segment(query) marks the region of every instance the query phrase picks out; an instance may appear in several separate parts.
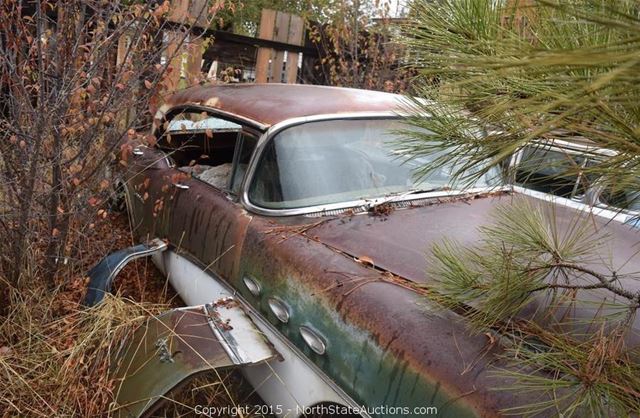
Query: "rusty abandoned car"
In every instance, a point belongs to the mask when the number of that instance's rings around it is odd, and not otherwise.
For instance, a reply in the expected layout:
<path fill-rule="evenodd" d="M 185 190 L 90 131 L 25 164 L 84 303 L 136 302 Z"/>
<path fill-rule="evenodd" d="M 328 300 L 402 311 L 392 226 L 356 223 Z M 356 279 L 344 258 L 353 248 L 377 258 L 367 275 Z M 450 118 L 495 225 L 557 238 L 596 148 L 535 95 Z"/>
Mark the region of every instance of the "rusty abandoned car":
<path fill-rule="evenodd" d="M 427 253 L 431 245 L 449 236 L 468 244 L 478 239 L 477 227 L 487 223 L 492 208 L 517 196 L 533 201 L 541 201 L 535 193 L 515 192 L 496 183 L 499 174 L 490 171 L 468 188 L 458 191 L 451 177 L 452 167 L 443 167 L 418 181 L 412 175 L 414 168 L 429 162 L 423 159 L 405 161 L 393 145 L 402 122 L 401 96 L 378 92 L 314 86 L 269 84 L 197 86 L 174 94 L 158 112 L 154 124 L 155 146 L 136 148 L 125 179 L 127 202 L 135 233 L 142 244 L 98 265 L 93 272 L 91 294 L 109 289 L 99 269 L 114 272 L 131 258 L 149 255 L 189 307 L 171 312 L 161 322 L 181 338 L 173 338 L 160 326 L 148 331 L 141 350 L 123 355 L 136 372 L 125 380 L 118 399 L 124 416 L 148 413 L 164 393 L 191 375 L 208 368 L 238 366 L 275 415 L 295 417 L 315 406 L 349 407 L 355 416 L 498 416 L 506 408 L 525 403 L 529 395 L 493 390 L 511 384 L 508 379 L 491 372 L 493 367 L 512 368 L 496 355 L 501 345 L 490 345 L 487 336 L 470 333 L 462 314 L 444 309 L 418 291 L 427 281 Z M 606 226 L 615 234 L 615 260 L 627 260 L 634 254 L 635 232 L 618 223 Z M 558 222 L 567 225 L 577 209 L 566 206 L 557 208 Z M 153 361 L 140 360 L 142 354 L 153 356 Z M 608 219 L 595 217 L 603 226 Z"/>

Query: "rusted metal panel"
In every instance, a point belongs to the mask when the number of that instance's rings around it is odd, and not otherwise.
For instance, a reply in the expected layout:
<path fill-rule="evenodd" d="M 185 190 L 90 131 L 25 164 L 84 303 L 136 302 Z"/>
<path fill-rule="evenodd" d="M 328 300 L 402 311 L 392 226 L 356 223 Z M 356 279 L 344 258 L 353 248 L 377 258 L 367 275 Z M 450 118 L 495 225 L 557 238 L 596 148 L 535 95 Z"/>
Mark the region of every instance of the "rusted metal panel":
<path fill-rule="evenodd" d="M 118 417 L 136 417 L 150 414 L 158 407 L 163 396 L 186 379 L 205 371 L 242 365 L 255 364 L 275 358 L 277 354 L 234 300 L 230 298 L 220 300 L 207 305 L 175 309 L 147 320 L 136 332 L 122 353 L 113 373 L 118 383 L 115 392 L 118 407 L 114 415 Z"/>
<path fill-rule="evenodd" d="M 172 106 L 194 104 L 219 109 L 268 126 L 292 118 L 321 114 L 346 113 L 350 112 L 401 111 L 404 98 L 399 95 L 381 92 L 320 86 L 281 84 L 264 84 L 206 85 L 190 88 L 180 91 L 168 98 L 164 107 L 165 111 Z"/>
<path fill-rule="evenodd" d="M 511 199 L 524 197 L 500 194 L 469 200 L 460 200 L 397 211 L 388 216 L 366 216 L 342 217 L 338 220 L 325 222 L 308 232 L 315 239 L 337 250 L 354 257 L 366 257 L 377 267 L 419 284 L 427 284 L 428 254 L 433 245 L 442 242 L 445 238 L 453 239 L 462 246 L 475 245 L 480 239 L 479 228 L 492 222 L 492 209 L 499 204 L 508 204 Z M 566 207 L 552 205 L 528 197 L 533 205 L 541 205 L 548 210 L 548 218 L 554 220 L 560 237 L 575 227 L 580 217 L 594 225 L 596 230 L 608 230 L 611 255 L 603 255 L 617 272 L 621 286 L 632 292 L 640 292 L 640 283 L 634 279 L 635 273 L 640 270 L 640 258 L 637 253 L 638 231 L 622 224 L 579 212 Z M 584 266 L 604 275 L 610 275 L 607 265 L 600 260 L 584 260 Z M 597 313 L 592 307 L 578 307 L 574 308 L 573 315 L 587 322 Z M 584 298 L 591 300 L 597 305 L 598 300 L 602 301 L 608 295 L 607 291 L 594 291 L 583 294 Z M 548 300 L 542 298 L 523 312 L 523 316 L 529 318 L 532 313 L 540 310 L 540 304 L 547 304 Z M 640 316 L 633 325 L 636 330 L 640 330 Z"/>
<path fill-rule="evenodd" d="M 283 225 L 255 217 L 249 228 L 244 246 L 241 274 L 255 277 L 263 287 L 263 295 L 258 299 L 239 283 L 234 283 L 246 299 L 254 302 L 261 312 L 359 403 L 372 406 L 436 406 L 442 408 L 442 416 L 496 416 L 499 410 L 523 400 L 508 394 L 492 392 L 490 388 L 510 384 L 506 380 L 490 375 L 488 364 L 496 359 L 491 354 L 498 348 L 490 346 L 486 335 L 470 335 L 461 317 L 436 306 L 423 296 L 393 283 L 381 272 L 356 262 L 353 258 L 298 233 L 286 232 L 272 232 Z M 297 327 L 309 324 L 327 339 L 327 353 L 322 356 L 313 353 L 300 338 Z M 285 326 L 270 314 L 265 301 L 270 296 L 277 296 L 291 305 L 291 318 Z M 299 218 L 302 223 L 318 221 Z M 313 228 L 306 235 L 314 235 Z"/>
<path fill-rule="evenodd" d="M 167 238 L 166 230 L 168 223 L 168 206 L 175 191 L 170 188 L 172 175 L 176 171 L 169 166 L 164 154 L 159 150 L 154 148 L 140 147 L 136 151 L 142 154 L 130 156 L 125 175 L 127 185 L 126 189 L 128 206 L 133 232 L 144 240 L 155 238 Z"/>
<path fill-rule="evenodd" d="M 296 333 L 296 325 L 310 323 L 328 339 L 326 356 L 318 356 L 306 349 L 307 354 L 357 401 L 365 404 L 410 405 L 436 398 L 436 406 L 448 405 L 447 416 L 462 416 L 463 412 L 485 416 L 500 415 L 499 410 L 528 403 L 527 395 L 494 391 L 495 387 L 507 387 L 514 383 L 492 373 L 492 367 L 513 368 L 495 355 L 503 349 L 484 335 L 470 334 L 464 317 L 438 306 L 425 295 L 424 289 L 414 285 L 426 282 L 427 254 L 432 245 L 446 236 L 454 237 L 464 244 L 476 243 L 479 237 L 477 226 L 488 223 L 492 208 L 513 198 L 505 194 L 466 201 L 443 202 L 436 205 L 398 210 L 383 218 L 369 215 L 343 216 L 333 219 L 302 218 L 274 219 L 255 218 L 249 228 L 244 246 L 241 275 L 250 275 L 262 283 L 264 296 L 255 299 L 240 283 L 236 283 L 248 300 L 253 300 L 266 316 L 270 315 L 263 300 L 274 294 L 292 305 L 291 322 L 284 326 L 271 316 L 272 322 L 304 351 L 305 346 Z M 638 271 L 640 267 L 635 253 L 638 233 L 622 225 L 612 223 L 606 227 L 614 229 L 613 265 L 625 265 L 624 272 Z M 568 229 L 579 214 L 567 208 L 552 207 L 560 231 Z M 573 313 L 586 319 L 594 310 Z M 361 261 L 365 256 L 374 263 L 375 267 Z M 593 220 L 602 228 L 607 220 Z M 632 289 L 638 289 L 638 283 L 628 283 Z M 638 330 L 640 321 L 636 320 L 634 328 Z"/>
<path fill-rule="evenodd" d="M 471 201 L 464 199 L 453 200 L 449 203 L 441 203 L 436 199 L 427 206 L 398 210 L 387 216 L 377 216 L 363 215 L 348 217 L 342 217 L 338 220 L 323 223 L 309 233 L 324 243 L 355 257 L 368 257 L 378 267 L 418 283 L 425 283 L 427 267 L 427 252 L 434 243 L 438 243 L 448 236 L 463 245 L 475 243 L 478 238 L 477 228 L 489 222 L 492 208 L 502 196 L 489 196 Z"/>
<path fill-rule="evenodd" d="M 196 180 L 186 179 L 189 189 L 173 196 L 168 233 L 174 245 L 182 247 L 207 265 L 213 265 L 217 273 L 229 282 L 284 335 L 359 403 L 368 405 L 437 406 L 443 416 L 496 416 L 501 409 L 526 404 L 528 395 L 508 393 L 493 388 L 511 386 L 511 380 L 491 374 L 491 366 L 511 368 L 498 357 L 502 347 L 486 335 L 471 335 L 462 315 L 445 309 L 429 299 L 425 289 L 428 253 L 433 244 L 449 236 L 464 245 L 477 243 L 480 237 L 477 228 L 490 222 L 489 216 L 496 205 L 509 202 L 513 195 L 502 193 L 430 202 L 376 216 L 368 214 L 316 218 L 308 217 L 267 218 L 249 215 L 226 195 Z M 216 108 L 268 125 L 291 118 L 326 113 L 396 110 L 401 97 L 384 93 L 318 87 L 269 84 L 199 87 L 176 94 L 168 102 L 173 105 L 196 104 Z M 605 227 L 613 234 L 612 266 L 625 265 L 620 274 L 640 270 L 636 255 L 638 232 L 620 224 L 611 223 Z M 317 354 L 306 345 L 299 332 L 301 326 L 316 330 L 326 341 L 326 354 Z M 569 229 L 579 212 L 555 205 L 553 216 L 561 231 Z M 273 314 L 267 303 L 272 296 L 286 303 L 292 308 L 286 324 Z M 246 276 L 260 282 L 261 291 L 254 295 L 243 283 Z M 147 175 L 160 179 L 171 171 L 166 168 Z M 606 221 L 593 217 L 592 222 L 600 229 Z M 638 290 L 638 282 L 622 283 L 632 290 Z"/>

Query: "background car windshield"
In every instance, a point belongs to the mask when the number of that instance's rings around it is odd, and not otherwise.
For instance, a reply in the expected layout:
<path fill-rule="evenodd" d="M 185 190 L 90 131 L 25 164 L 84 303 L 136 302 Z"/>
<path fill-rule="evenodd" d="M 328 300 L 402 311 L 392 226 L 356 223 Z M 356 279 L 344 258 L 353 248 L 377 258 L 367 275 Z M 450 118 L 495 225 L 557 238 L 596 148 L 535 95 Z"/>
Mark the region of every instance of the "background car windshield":
<path fill-rule="evenodd" d="M 414 174 L 416 169 L 425 166 L 438 157 L 439 153 L 406 161 L 406 157 L 397 151 L 398 130 L 409 129 L 399 119 L 353 119 L 312 122 L 288 128 L 280 133 L 268 143 L 261 157 L 249 191 L 249 197 L 252 203 L 265 208 L 276 209 L 296 208 L 374 198 L 418 189 L 423 190 L 454 188 L 452 173 L 456 170 L 454 166 L 442 166 L 417 182 Z M 497 184 L 497 171 L 492 171 L 479 178 L 471 187 L 489 187 Z"/>

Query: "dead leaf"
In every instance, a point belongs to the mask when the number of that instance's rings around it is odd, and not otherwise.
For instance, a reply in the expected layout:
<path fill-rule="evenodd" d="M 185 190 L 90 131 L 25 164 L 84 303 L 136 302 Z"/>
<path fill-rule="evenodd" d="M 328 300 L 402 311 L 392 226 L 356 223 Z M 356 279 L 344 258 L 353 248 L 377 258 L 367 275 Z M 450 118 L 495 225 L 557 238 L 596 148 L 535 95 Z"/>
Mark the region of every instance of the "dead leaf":
<path fill-rule="evenodd" d="M 367 256 L 360 256 L 355 259 L 356 262 L 366 265 L 371 266 L 375 266 L 373 259 Z"/>
<path fill-rule="evenodd" d="M 484 334 L 489 339 L 489 343 L 490 345 L 494 345 L 496 343 L 496 339 L 494 335 L 491 333 L 488 332 Z"/>
<path fill-rule="evenodd" d="M 153 83 L 148 80 L 144 80 L 145 87 L 150 90 L 153 88 Z"/>

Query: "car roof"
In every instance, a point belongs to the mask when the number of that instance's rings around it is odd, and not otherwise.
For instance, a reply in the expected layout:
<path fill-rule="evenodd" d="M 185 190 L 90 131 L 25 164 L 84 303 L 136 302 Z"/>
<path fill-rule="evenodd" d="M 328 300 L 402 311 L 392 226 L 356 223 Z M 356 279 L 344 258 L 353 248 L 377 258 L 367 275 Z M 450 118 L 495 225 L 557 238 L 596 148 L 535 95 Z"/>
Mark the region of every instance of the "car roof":
<path fill-rule="evenodd" d="M 310 85 L 269 83 L 271 84 L 213 84 L 196 86 L 178 92 L 170 96 L 156 115 L 156 119 L 160 119 L 167 111 L 176 106 L 194 105 L 219 110 L 252 122 L 265 128 L 288 119 L 327 114 L 382 112 L 402 112 L 404 96 L 375 91 L 346 88 Z"/>

